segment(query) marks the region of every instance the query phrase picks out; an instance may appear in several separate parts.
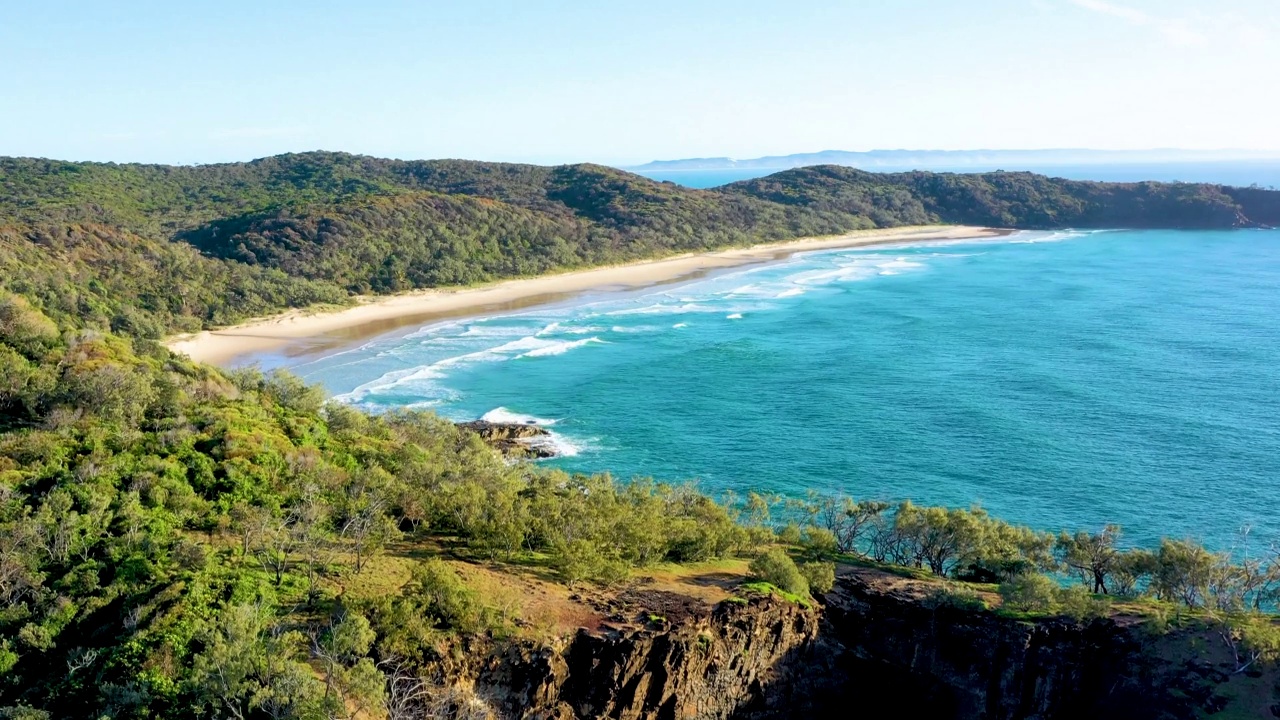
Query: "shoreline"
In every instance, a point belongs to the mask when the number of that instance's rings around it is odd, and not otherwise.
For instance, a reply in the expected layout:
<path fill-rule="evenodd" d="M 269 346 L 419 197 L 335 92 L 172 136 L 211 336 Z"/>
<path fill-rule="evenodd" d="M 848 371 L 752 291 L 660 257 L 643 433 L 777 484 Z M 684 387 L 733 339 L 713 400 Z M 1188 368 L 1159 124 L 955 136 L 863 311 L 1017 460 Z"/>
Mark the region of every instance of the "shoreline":
<path fill-rule="evenodd" d="M 479 314 L 515 310 L 562 301 L 590 292 L 625 291 L 695 279 L 717 270 L 780 260 L 801 252 L 862 247 L 918 241 L 977 239 L 1010 234 L 1009 230 L 969 226 L 917 226 L 900 228 L 865 230 L 838 236 L 817 237 L 585 269 L 535 277 L 510 279 L 473 287 L 417 290 L 394 295 L 358 297 L 354 306 L 325 311 L 298 309 L 224 328 L 168 338 L 165 346 L 196 361 L 225 366 L 248 355 L 281 352 L 290 357 L 330 351 L 407 326 Z"/>

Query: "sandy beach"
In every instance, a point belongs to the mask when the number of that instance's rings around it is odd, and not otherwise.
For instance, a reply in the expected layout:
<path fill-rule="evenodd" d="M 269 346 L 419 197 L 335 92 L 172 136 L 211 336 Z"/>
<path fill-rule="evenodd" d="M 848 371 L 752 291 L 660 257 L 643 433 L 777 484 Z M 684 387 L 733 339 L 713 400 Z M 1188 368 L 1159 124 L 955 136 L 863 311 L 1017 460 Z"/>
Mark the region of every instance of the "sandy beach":
<path fill-rule="evenodd" d="M 356 305 L 327 312 L 295 310 L 221 329 L 170 338 L 166 346 L 197 361 L 227 365 L 247 355 L 276 352 L 292 355 L 319 353 L 410 325 L 418 326 L 437 320 L 515 309 L 564 300 L 586 292 L 633 289 L 697 278 L 715 270 L 782 259 L 799 252 L 907 242 L 989 237 L 1006 233 L 997 229 L 963 226 L 924 226 L 853 232 L 847 235 L 812 238 L 611 266 L 529 278 L 513 279 L 475 287 L 433 289 L 388 296 L 359 297 Z"/>

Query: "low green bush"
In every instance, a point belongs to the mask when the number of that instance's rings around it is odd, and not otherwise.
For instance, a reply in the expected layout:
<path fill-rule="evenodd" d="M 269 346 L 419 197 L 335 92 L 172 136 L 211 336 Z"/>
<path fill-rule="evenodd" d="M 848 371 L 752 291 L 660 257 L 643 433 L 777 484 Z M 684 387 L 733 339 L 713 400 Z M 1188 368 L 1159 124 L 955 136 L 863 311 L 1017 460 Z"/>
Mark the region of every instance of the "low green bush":
<path fill-rule="evenodd" d="M 803 596 L 809 593 L 809 583 L 795 563 L 782 548 L 773 548 L 763 553 L 752 561 L 749 566 L 751 576 L 788 592 Z"/>
<path fill-rule="evenodd" d="M 811 591 L 823 594 L 830 592 L 834 586 L 835 580 L 835 564 L 830 562 L 806 562 L 799 566 L 799 571 L 807 582 Z"/>
<path fill-rule="evenodd" d="M 1059 587 L 1053 580 L 1043 574 L 1033 573 L 1025 573 L 1016 576 L 999 585 L 999 592 L 1005 608 L 1021 612 L 1051 612 L 1058 606 Z"/>

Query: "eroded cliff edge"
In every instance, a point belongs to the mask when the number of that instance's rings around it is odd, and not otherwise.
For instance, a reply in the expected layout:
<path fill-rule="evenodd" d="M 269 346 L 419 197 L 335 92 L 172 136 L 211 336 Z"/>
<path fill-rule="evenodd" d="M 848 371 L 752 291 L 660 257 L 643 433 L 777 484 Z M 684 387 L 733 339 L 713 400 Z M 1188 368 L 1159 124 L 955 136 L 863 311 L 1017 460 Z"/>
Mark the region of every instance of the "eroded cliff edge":
<path fill-rule="evenodd" d="M 1216 634 L 1193 626 L 1156 632 L 1141 617 L 1121 615 L 1082 623 L 1063 618 L 1025 620 L 938 602 L 935 585 L 871 570 L 844 568 L 835 589 L 812 608 L 762 595 L 710 606 L 684 602 L 677 618 L 655 614 L 672 608 L 660 594 L 638 595 L 614 616 L 620 623 L 595 630 L 584 629 L 557 645 L 479 643 L 457 648 L 437 665 L 438 681 L 454 693 L 453 710 L 458 716 L 559 719 L 604 718 L 671 720 L 687 718 L 762 720 L 821 717 L 912 717 L 1007 720 L 1280 717 L 1279 674 L 1268 668 L 1237 673 L 1228 651 Z"/>

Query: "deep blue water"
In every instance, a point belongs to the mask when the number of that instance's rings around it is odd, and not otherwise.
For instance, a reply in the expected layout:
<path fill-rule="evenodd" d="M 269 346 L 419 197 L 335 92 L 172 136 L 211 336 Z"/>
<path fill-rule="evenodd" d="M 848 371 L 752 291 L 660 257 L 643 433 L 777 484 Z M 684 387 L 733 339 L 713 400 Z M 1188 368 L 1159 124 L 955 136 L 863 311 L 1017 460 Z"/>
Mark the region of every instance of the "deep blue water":
<path fill-rule="evenodd" d="M 998 516 L 1046 529 L 1091 528 L 1118 521 L 1131 542 L 1149 543 L 1160 535 L 1191 536 L 1225 548 L 1245 523 L 1260 536 L 1280 539 L 1280 239 L 1278 231 L 1025 233 L 999 240 L 812 253 L 687 283 L 500 316 L 441 323 L 294 368 L 347 401 L 375 409 L 413 405 L 457 419 L 523 417 L 544 419 L 572 455 L 553 462 L 569 469 L 697 480 L 706 491 L 760 489 L 798 495 L 813 487 L 863 497 L 957 506 L 979 503 Z"/>
<path fill-rule="evenodd" d="M 1079 180 L 1134 182 L 1147 180 L 1171 182 L 1201 182 L 1240 186 L 1280 187 L 1280 160 L 1251 161 L 1180 163 L 1068 165 L 1023 168 L 1003 168 L 1011 170 L 1026 170 L 1051 176 Z M 778 169 L 728 169 L 654 172 L 640 173 L 653 179 L 673 182 L 693 188 L 708 188 L 778 172 Z M 923 168 L 939 172 L 983 172 L 1001 169 L 996 167 L 978 167 L 968 166 L 960 168 Z M 915 169 L 910 167 L 886 168 L 871 168 L 881 172 L 900 172 Z"/>

